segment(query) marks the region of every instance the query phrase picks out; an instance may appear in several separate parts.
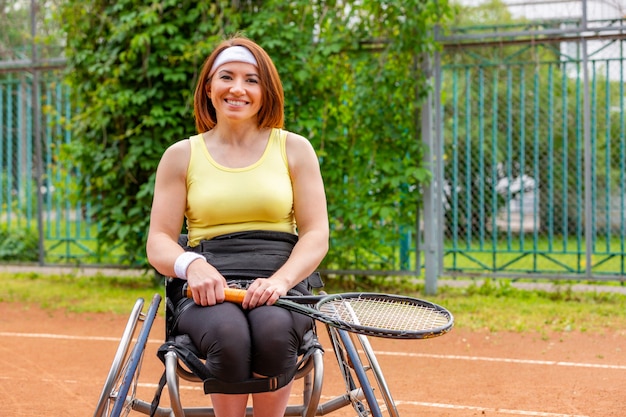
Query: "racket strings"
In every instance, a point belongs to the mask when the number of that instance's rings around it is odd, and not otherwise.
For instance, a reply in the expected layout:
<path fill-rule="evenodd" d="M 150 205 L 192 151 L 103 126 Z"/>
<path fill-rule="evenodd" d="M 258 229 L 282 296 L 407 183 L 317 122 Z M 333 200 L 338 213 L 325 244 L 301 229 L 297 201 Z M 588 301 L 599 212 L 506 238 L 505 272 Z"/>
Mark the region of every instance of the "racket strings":
<path fill-rule="evenodd" d="M 364 298 L 358 297 L 349 299 L 336 299 L 322 305 L 320 310 L 334 319 L 358 326 L 377 328 L 395 331 L 410 331 L 421 332 L 446 326 L 449 322 L 449 318 L 447 314 L 433 307 L 395 299 L 391 300 L 383 298 Z"/>

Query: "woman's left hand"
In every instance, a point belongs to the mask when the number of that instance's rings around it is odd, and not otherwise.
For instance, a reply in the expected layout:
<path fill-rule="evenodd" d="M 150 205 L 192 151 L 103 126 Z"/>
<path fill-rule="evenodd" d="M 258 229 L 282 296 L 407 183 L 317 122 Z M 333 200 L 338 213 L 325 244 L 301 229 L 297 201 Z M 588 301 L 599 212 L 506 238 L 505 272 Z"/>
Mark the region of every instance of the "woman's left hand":
<path fill-rule="evenodd" d="M 251 309 L 263 305 L 271 305 L 275 303 L 280 296 L 286 295 L 289 288 L 283 283 L 277 280 L 273 280 L 270 278 L 257 278 L 250 286 L 247 290 L 246 295 L 242 303 L 242 307 L 245 309 Z"/>

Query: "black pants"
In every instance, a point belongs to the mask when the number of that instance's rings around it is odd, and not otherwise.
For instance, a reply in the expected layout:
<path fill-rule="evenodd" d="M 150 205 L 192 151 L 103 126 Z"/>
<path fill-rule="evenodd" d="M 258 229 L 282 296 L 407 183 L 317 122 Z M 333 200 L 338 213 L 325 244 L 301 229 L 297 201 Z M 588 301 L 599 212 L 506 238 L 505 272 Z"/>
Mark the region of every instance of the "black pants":
<path fill-rule="evenodd" d="M 285 373 L 296 365 L 300 347 L 306 332 L 314 327 L 311 318 L 273 306 L 261 306 L 248 311 L 235 304 L 225 303 L 209 307 L 196 306 L 192 300 L 182 298 L 180 287 L 185 282 L 174 278 L 168 285 L 168 300 L 173 310 L 171 328 L 172 334 L 188 334 L 199 352 L 207 357 L 207 367 L 212 375 L 225 382 L 238 382 L 251 377 L 255 373 L 265 376 L 275 376 Z M 230 281 L 242 281 L 271 276 L 288 258 L 297 240 L 297 236 L 286 233 L 255 231 L 222 236 L 203 242 L 196 247 L 185 249 L 200 253 Z M 297 285 L 289 294 L 308 294 L 311 283 L 308 278 Z"/>
<path fill-rule="evenodd" d="M 206 365 L 210 373 L 220 380 L 227 382 L 238 382 L 251 377 L 255 373 L 265 376 L 276 376 L 287 372 L 296 366 L 300 346 L 304 335 L 313 325 L 311 318 L 274 306 L 262 306 L 249 310 L 244 310 L 238 305 L 227 302 L 209 307 L 194 305 L 184 310 L 178 318 L 178 333 L 185 333 L 189 335 L 197 349 L 207 357 Z"/>

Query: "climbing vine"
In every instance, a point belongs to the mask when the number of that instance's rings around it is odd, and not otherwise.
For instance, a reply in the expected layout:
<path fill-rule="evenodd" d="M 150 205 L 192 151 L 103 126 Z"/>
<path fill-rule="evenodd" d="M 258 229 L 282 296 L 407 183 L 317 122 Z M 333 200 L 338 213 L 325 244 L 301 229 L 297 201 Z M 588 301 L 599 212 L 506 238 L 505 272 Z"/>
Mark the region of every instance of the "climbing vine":
<path fill-rule="evenodd" d="M 160 156 L 167 146 L 194 133 L 192 94 L 202 61 L 218 41 L 238 31 L 260 43 L 274 60 L 284 84 L 286 99 L 286 128 L 309 138 L 318 152 L 327 192 L 332 231 L 331 250 L 323 266 L 340 269 L 397 269 L 398 243 L 414 230 L 421 188 L 430 178 L 429 167 L 425 166 L 419 128 L 419 110 L 428 91 L 428 79 L 421 69 L 421 57 L 434 51 L 433 27 L 449 18 L 450 11 L 446 0 L 365 0 L 357 2 L 313 0 L 220 1 L 200 2 L 185 0 L 147 1 L 141 0 L 96 1 L 67 0 L 60 13 L 67 36 L 67 54 L 70 65 L 68 81 L 72 84 L 78 111 L 73 123 L 74 139 L 66 152 L 84 174 L 80 196 L 88 199 L 102 225 L 99 241 L 111 245 L 122 245 L 129 264 L 146 263 L 144 250 L 155 170 Z"/>

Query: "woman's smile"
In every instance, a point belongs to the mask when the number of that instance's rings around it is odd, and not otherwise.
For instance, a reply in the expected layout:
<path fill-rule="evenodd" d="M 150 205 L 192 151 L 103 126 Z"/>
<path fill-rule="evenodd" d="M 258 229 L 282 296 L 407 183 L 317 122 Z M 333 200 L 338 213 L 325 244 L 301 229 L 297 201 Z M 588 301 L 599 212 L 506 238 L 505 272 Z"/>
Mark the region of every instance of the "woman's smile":
<path fill-rule="evenodd" d="M 249 102 L 240 100 L 226 99 L 226 103 L 232 106 L 234 106 L 238 107 L 243 106 L 249 104 Z"/>

